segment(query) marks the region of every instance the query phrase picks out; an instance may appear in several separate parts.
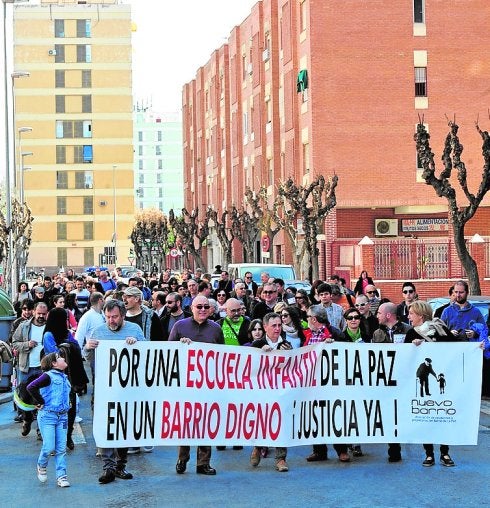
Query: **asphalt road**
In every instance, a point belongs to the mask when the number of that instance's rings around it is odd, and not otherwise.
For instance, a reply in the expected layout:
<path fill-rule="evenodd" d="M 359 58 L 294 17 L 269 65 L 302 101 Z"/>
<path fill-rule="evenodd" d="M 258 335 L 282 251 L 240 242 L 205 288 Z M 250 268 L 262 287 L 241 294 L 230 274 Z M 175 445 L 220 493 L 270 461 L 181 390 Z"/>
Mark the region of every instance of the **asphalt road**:
<path fill-rule="evenodd" d="M 421 464 L 425 457 L 421 445 L 403 445 L 402 450 L 403 462 L 392 464 L 387 462 L 386 445 L 363 445 L 365 456 L 354 460 L 348 464 L 340 464 L 329 445 L 330 459 L 326 462 L 311 464 L 304 460 L 310 452 L 310 447 L 291 448 L 288 453 L 289 473 L 279 473 L 274 470 L 273 453 L 255 469 L 249 465 L 250 447 L 240 451 L 214 451 L 211 463 L 218 471 L 217 477 L 208 477 L 195 474 L 195 449 L 191 450 L 191 460 L 184 475 L 175 474 L 176 447 L 159 447 L 149 454 L 129 456 L 128 469 L 136 477 L 131 481 L 118 480 L 108 485 L 98 485 L 98 477 L 102 470 L 101 460 L 95 456 L 89 400 L 86 395 L 81 401 L 81 413 L 83 420 L 76 429 L 75 450 L 68 454 L 68 476 L 72 486 L 66 489 L 56 488 L 53 458 L 48 469 L 48 483 L 43 485 L 38 482 L 35 469 L 39 446 L 34 428 L 26 439 L 20 436 L 20 424 L 13 423 L 14 411 L 10 402 L 0 404 L 0 430 L 2 449 L 0 456 L 0 504 L 1 508 L 46 507 L 68 506 L 72 508 L 85 507 L 200 507 L 329 506 L 354 507 L 429 507 L 489 506 L 488 485 L 490 462 L 488 455 L 490 440 L 490 402 L 482 401 L 478 446 L 460 446 L 451 448 L 450 453 L 456 463 L 455 468 L 446 468 L 437 463 L 434 467 L 424 468 Z"/>

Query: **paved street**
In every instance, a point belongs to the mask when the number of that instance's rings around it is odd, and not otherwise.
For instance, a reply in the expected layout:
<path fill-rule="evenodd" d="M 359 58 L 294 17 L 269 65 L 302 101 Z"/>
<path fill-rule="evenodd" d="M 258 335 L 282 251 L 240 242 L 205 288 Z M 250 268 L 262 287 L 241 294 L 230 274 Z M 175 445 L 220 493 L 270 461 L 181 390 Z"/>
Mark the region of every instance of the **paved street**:
<path fill-rule="evenodd" d="M 101 462 L 95 455 L 89 399 L 86 395 L 81 402 L 82 420 L 74 437 L 76 449 L 68 454 L 68 475 L 73 487 L 61 490 L 55 486 L 53 458 L 48 469 L 48 483 L 42 486 L 36 478 L 35 467 L 39 446 L 34 428 L 26 439 L 20 436 L 20 425 L 12 421 L 14 414 L 11 402 L 0 405 L 0 426 L 3 450 L 0 456 L 0 496 L 2 508 L 49 507 L 65 505 L 72 507 L 95 507 L 218 506 L 298 506 L 302 505 L 358 507 L 489 506 L 487 480 L 490 473 L 488 454 L 490 439 L 490 402 L 482 401 L 479 438 L 479 446 L 452 447 L 451 454 L 457 465 L 453 468 L 446 468 L 438 464 L 431 468 L 422 468 L 423 450 L 421 445 L 403 445 L 403 462 L 390 465 L 386 459 L 386 445 L 366 445 L 362 447 L 366 455 L 347 464 L 340 464 L 334 456 L 333 448 L 329 447 L 331 457 L 328 462 L 309 464 L 303 458 L 310 453 L 310 447 L 291 448 L 288 453 L 289 473 L 276 473 L 273 458 L 264 459 L 257 469 L 252 469 L 249 463 L 250 448 L 239 451 L 213 451 L 212 465 L 219 471 L 216 477 L 204 477 L 195 475 L 195 449 L 186 474 L 180 476 L 175 473 L 176 447 L 156 448 L 153 453 L 129 456 L 128 468 L 136 477 L 130 481 L 117 480 L 110 485 L 99 485 L 97 480 L 101 470 Z"/>

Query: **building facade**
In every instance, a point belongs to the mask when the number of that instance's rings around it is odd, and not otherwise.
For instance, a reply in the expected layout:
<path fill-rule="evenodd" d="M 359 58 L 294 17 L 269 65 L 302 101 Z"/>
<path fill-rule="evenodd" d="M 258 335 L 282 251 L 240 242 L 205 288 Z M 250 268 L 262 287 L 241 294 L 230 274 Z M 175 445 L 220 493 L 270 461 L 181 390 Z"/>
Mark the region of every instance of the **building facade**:
<path fill-rule="evenodd" d="M 17 182 L 23 181 L 23 193 L 34 217 L 33 234 L 28 266 L 49 270 L 69 266 L 77 269 L 94 264 L 114 264 L 117 258 L 125 262 L 130 246 L 129 235 L 134 222 L 133 151 L 131 63 L 131 14 L 129 5 L 119 5 L 116 0 L 54 1 L 41 0 L 41 5 L 16 5 L 14 11 L 14 69 L 30 72 L 29 78 L 14 80 L 16 150 L 20 153 L 28 151 L 33 153 L 26 161 L 30 167 Z M 21 155 L 16 171 L 17 176 L 25 159 Z M 21 133 L 23 125 L 32 128 L 32 132 Z"/>
<path fill-rule="evenodd" d="M 317 0 L 263 0 L 256 3 L 248 17 L 231 31 L 227 44 L 217 49 L 183 89 L 185 203 L 188 208 L 213 206 L 221 211 L 230 204 L 243 205 L 245 187 L 256 190 L 265 185 L 272 201 L 278 183 L 290 177 L 298 184 L 308 184 L 318 175 L 338 175 L 337 205 L 326 221 L 324 236 L 319 243 L 321 277 L 337 271 L 350 279 L 357 278 L 361 269 L 368 269 L 378 280 L 427 279 L 448 279 L 463 275 L 454 247 L 445 200 L 422 180 L 413 137 L 420 118 L 428 127 L 437 164 L 448 132 L 448 118 L 456 118 L 467 164 L 469 186 L 476 191 L 482 174 L 481 139 L 473 124 L 478 117 L 483 130 L 490 130 L 488 113 L 490 66 L 484 49 L 489 38 L 482 13 L 488 7 L 485 0 L 468 0 L 463 11 L 459 1 L 415 0 L 369 2 Z M 481 277 L 490 276 L 488 251 L 489 195 L 465 230 L 469 238 L 477 232 L 487 241 L 479 254 Z M 274 237 L 273 262 L 290 262 L 292 258 L 286 237 L 280 234 Z M 374 246 L 364 247 L 357 244 L 366 235 L 374 241 Z"/>
<path fill-rule="evenodd" d="M 134 161 L 134 176 L 135 198 L 137 207 L 141 209 L 155 207 L 167 215 L 170 208 L 179 211 L 183 206 L 183 168 L 182 145 L 182 118 L 180 113 L 162 113 L 154 112 L 151 107 L 141 104 L 136 104 L 133 111 L 134 147 L 135 152 Z"/>

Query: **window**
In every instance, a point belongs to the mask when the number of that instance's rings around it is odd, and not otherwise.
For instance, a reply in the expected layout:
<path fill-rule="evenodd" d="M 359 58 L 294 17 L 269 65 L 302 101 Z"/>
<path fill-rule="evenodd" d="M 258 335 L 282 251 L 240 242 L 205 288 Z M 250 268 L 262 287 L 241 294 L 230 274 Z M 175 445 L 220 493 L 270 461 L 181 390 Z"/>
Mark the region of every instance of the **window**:
<path fill-rule="evenodd" d="M 91 113 L 92 111 L 92 96 L 90 95 L 83 95 L 82 98 L 82 113 Z"/>
<path fill-rule="evenodd" d="M 55 105 L 56 113 L 65 113 L 65 96 L 63 95 L 56 95 L 55 98 L 56 103 Z"/>
<path fill-rule="evenodd" d="M 63 38 L 65 37 L 64 28 L 64 20 L 62 19 L 55 19 L 55 37 L 58 38 Z"/>
<path fill-rule="evenodd" d="M 85 247 L 84 250 L 84 265 L 87 266 L 93 266 L 94 264 L 94 248 L 92 247 Z"/>
<path fill-rule="evenodd" d="M 55 58 L 55 63 L 64 63 L 65 61 L 65 46 L 60 44 L 55 44 L 55 53 L 56 51 Z"/>
<path fill-rule="evenodd" d="M 73 149 L 73 162 L 76 163 L 82 163 L 84 162 L 83 157 L 83 146 L 74 146 Z"/>
<path fill-rule="evenodd" d="M 57 171 L 56 174 L 56 188 L 59 189 L 67 189 L 68 187 L 68 176 L 67 172 L 61 171 Z"/>
<path fill-rule="evenodd" d="M 84 19 L 80 19 L 78 20 L 77 21 L 77 37 L 79 38 L 83 38 L 83 37 L 87 38 L 91 37 L 91 21 L 89 20 Z"/>
<path fill-rule="evenodd" d="M 414 12 L 414 23 L 425 23 L 425 0 L 414 0 L 413 4 Z"/>
<path fill-rule="evenodd" d="M 144 174 L 140 174 L 139 177 L 139 184 L 144 184 Z"/>
<path fill-rule="evenodd" d="M 93 171 L 75 171 L 75 189 L 93 189 Z"/>
<path fill-rule="evenodd" d="M 86 240 L 93 240 L 93 222 L 84 222 L 83 225 L 84 235 L 83 239 Z"/>
<path fill-rule="evenodd" d="M 427 67 L 415 67 L 415 97 L 427 97 Z"/>
<path fill-rule="evenodd" d="M 163 169 L 163 161 L 162 159 L 158 159 L 157 165 L 158 163 L 158 169 L 161 169 L 159 170 Z"/>
<path fill-rule="evenodd" d="M 162 154 L 161 147 L 160 145 L 156 145 L 155 148 L 155 153 L 158 157 L 159 156 Z"/>
<path fill-rule="evenodd" d="M 139 162 L 139 170 L 143 170 L 144 169 L 143 164 L 143 159 L 139 159 L 138 164 Z"/>
<path fill-rule="evenodd" d="M 58 88 L 64 88 L 65 86 L 65 72 L 66 71 L 57 69 L 56 71 L 55 69 L 55 87 Z"/>
<path fill-rule="evenodd" d="M 63 138 L 67 139 L 72 138 L 92 138 L 91 125 L 91 121 L 56 121 L 56 138 Z"/>
<path fill-rule="evenodd" d="M 138 154 L 139 156 L 143 156 L 143 147 L 144 146 L 140 145 L 138 147 Z"/>
<path fill-rule="evenodd" d="M 66 146 L 62 145 L 57 145 L 56 148 L 56 163 L 58 164 L 62 164 L 66 163 Z"/>
<path fill-rule="evenodd" d="M 58 222 L 57 225 L 57 240 L 66 240 L 67 238 L 67 226 L 66 222 Z"/>
<path fill-rule="evenodd" d="M 91 75 L 91 70 L 82 70 L 82 87 L 85 88 L 91 88 L 92 84 Z"/>
<path fill-rule="evenodd" d="M 243 55 L 242 58 L 242 80 L 245 80 L 247 76 L 247 66 L 246 55 Z"/>
<path fill-rule="evenodd" d="M 162 182 L 162 175 L 161 173 L 157 173 L 156 178 L 156 180 L 157 184 L 161 184 Z"/>
<path fill-rule="evenodd" d="M 60 215 L 66 215 L 67 211 L 66 206 L 66 197 L 59 197 L 58 195 L 57 200 L 57 214 Z"/>
<path fill-rule="evenodd" d="M 307 28 L 307 3 L 306 1 L 302 1 L 300 5 L 300 25 L 301 31 L 305 31 Z"/>
<path fill-rule="evenodd" d="M 86 62 L 84 63 L 89 63 L 92 61 L 91 56 L 91 45 L 78 45 L 76 46 L 77 50 L 77 63 Z"/>
<path fill-rule="evenodd" d="M 93 214 L 93 197 L 91 196 L 84 196 L 83 199 L 83 213 L 86 214 Z"/>
<path fill-rule="evenodd" d="M 160 142 L 162 141 L 162 131 L 157 131 L 157 141 Z"/>
<path fill-rule="evenodd" d="M 248 114 L 249 113 L 245 112 L 243 114 L 243 127 L 242 125 L 243 131 L 243 135 L 245 138 L 248 134 Z"/>
<path fill-rule="evenodd" d="M 310 154 L 309 145 L 310 144 L 307 143 L 303 144 L 303 174 L 307 174 L 310 170 Z"/>
<path fill-rule="evenodd" d="M 158 197 L 161 198 L 163 197 L 163 190 L 161 187 L 157 190 L 159 191 L 158 194 L 159 194 Z"/>
<path fill-rule="evenodd" d="M 143 133 L 142 131 L 138 131 L 138 141 L 141 142 L 143 141 Z"/>
<path fill-rule="evenodd" d="M 159 210 L 162 211 L 163 211 L 163 202 L 160 201 L 159 204 Z"/>
<path fill-rule="evenodd" d="M 67 265 L 68 264 L 67 259 L 67 248 L 63 247 L 58 247 L 57 250 L 57 265 L 61 267 L 63 266 L 63 267 Z M 90 262 L 88 265 L 92 265 Z"/>
<path fill-rule="evenodd" d="M 141 187 L 137 190 L 139 198 L 144 198 L 144 189 Z"/>
<path fill-rule="evenodd" d="M 93 149 L 92 145 L 83 145 L 83 162 L 86 163 L 92 163 L 93 161 Z"/>

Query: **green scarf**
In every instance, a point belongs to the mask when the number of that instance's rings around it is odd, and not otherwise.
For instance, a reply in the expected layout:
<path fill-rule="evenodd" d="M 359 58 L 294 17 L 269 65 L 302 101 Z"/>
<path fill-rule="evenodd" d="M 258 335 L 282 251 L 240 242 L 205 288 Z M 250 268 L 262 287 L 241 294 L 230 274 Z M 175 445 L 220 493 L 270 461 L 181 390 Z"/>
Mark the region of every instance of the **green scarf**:
<path fill-rule="evenodd" d="M 346 333 L 352 342 L 362 342 L 362 340 L 360 328 L 359 327 L 356 333 L 353 333 L 347 326 L 346 331 Z"/>
<path fill-rule="evenodd" d="M 238 322 L 234 322 L 227 317 L 224 320 L 222 330 L 223 330 L 224 340 L 226 345 L 240 345 L 238 339 L 238 335 L 239 331 L 244 319 L 243 315 Z"/>

